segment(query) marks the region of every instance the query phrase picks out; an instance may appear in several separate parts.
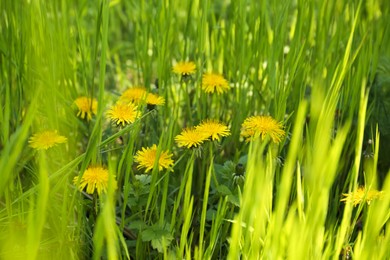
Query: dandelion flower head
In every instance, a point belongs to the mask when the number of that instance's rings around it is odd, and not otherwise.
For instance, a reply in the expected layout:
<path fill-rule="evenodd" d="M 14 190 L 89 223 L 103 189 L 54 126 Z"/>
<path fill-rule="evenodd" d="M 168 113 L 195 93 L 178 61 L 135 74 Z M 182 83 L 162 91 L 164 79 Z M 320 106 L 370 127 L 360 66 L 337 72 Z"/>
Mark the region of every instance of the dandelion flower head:
<path fill-rule="evenodd" d="M 362 203 L 367 202 L 368 205 L 370 205 L 371 201 L 375 199 L 380 199 L 383 197 L 384 193 L 383 191 L 371 190 L 367 191 L 365 187 L 360 187 L 355 191 L 350 193 L 344 194 L 343 193 L 344 198 L 339 201 L 342 201 L 351 203 L 355 206 Z"/>
<path fill-rule="evenodd" d="M 177 64 L 173 66 L 173 72 L 177 74 L 179 74 L 183 76 L 188 76 L 195 73 L 196 69 L 196 66 L 194 62 L 178 62 Z"/>
<path fill-rule="evenodd" d="M 136 103 L 140 103 L 141 101 L 145 100 L 147 96 L 147 92 L 146 88 L 142 87 L 132 87 L 123 92 L 123 93 L 120 98 L 121 101 L 132 102 Z"/>
<path fill-rule="evenodd" d="M 120 99 L 121 102 L 132 102 L 136 104 L 146 103 L 152 105 L 161 105 L 165 104 L 165 99 L 156 94 L 150 93 L 149 94 L 145 87 L 135 87 L 127 89 L 121 96 Z"/>
<path fill-rule="evenodd" d="M 206 120 L 194 128 L 197 128 L 195 129 L 206 134 L 213 140 L 217 140 L 220 141 L 220 138 L 223 137 L 230 135 L 230 132 L 227 126 L 217 121 L 213 120 Z"/>
<path fill-rule="evenodd" d="M 185 128 L 180 134 L 175 137 L 175 140 L 179 147 L 188 147 L 186 148 L 196 147 L 203 143 L 203 142 L 209 138 L 209 136 L 207 133 L 199 131 L 195 128 Z"/>
<path fill-rule="evenodd" d="M 225 92 L 229 89 L 229 85 L 227 80 L 221 75 L 217 74 L 209 73 L 208 74 L 204 74 L 202 80 L 202 89 L 207 93 L 212 93 L 216 92 L 219 94 L 221 94 Z"/>
<path fill-rule="evenodd" d="M 173 160 L 171 159 L 172 155 L 169 151 L 161 151 L 158 158 L 157 157 L 157 146 L 154 144 L 152 147 L 144 148 L 143 149 L 138 151 L 134 157 L 135 162 L 139 164 L 138 165 L 137 168 L 140 169 L 145 168 L 145 172 L 148 172 L 153 169 L 153 168 L 155 164 L 156 160 L 158 160 L 157 164 L 159 171 L 170 168 L 173 164 Z"/>
<path fill-rule="evenodd" d="M 112 121 L 116 122 L 117 125 L 121 124 L 123 125 L 132 123 L 137 119 L 139 115 L 138 108 L 134 103 L 130 102 L 128 103 L 118 102 L 113 106 L 111 108 L 107 113 L 108 119 L 109 117 Z"/>
<path fill-rule="evenodd" d="M 156 94 L 149 93 L 146 98 L 146 103 L 152 105 L 164 105 L 165 103 L 165 99 L 163 97 L 159 96 Z"/>
<path fill-rule="evenodd" d="M 269 116 L 253 116 L 246 119 L 243 123 L 241 127 L 241 136 L 245 138 L 247 142 L 257 138 L 261 136 L 262 140 L 264 140 L 268 134 L 274 143 L 280 143 L 285 135 L 282 124 L 277 121 Z"/>
<path fill-rule="evenodd" d="M 109 178 L 109 174 L 108 170 L 98 166 L 99 167 L 91 167 L 87 168 L 81 177 L 80 181 L 78 176 L 76 176 L 73 180 L 73 181 L 75 185 L 79 185 L 78 189 L 82 191 L 86 186 L 86 192 L 89 194 L 93 194 L 96 189 L 99 195 L 103 192 L 105 193 L 107 190 Z M 115 190 L 117 187 L 117 183 L 118 182 L 114 181 Z"/>
<path fill-rule="evenodd" d="M 38 133 L 34 134 L 29 140 L 29 146 L 35 149 L 40 150 L 44 149 L 45 150 L 54 146 L 61 143 L 65 143 L 67 142 L 67 138 L 58 134 L 56 130 L 52 131 L 45 131 Z"/>
<path fill-rule="evenodd" d="M 79 111 L 78 110 L 77 116 L 78 116 L 83 119 L 87 116 L 87 120 L 91 120 L 92 118 L 92 114 L 96 114 L 97 112 L 97 100 L 93 98 L 93 99 L 83 96 L 78 98 L 77 98 L 74 102 L 77 107 Z"/>

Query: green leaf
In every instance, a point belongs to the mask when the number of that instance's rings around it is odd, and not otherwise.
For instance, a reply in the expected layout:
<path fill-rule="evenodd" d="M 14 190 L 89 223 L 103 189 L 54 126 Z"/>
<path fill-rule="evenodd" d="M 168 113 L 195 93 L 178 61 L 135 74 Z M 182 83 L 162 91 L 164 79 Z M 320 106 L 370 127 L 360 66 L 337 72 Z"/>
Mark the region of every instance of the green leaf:
<path fill-rule="evenodd" d="M 228 201 L 234 205 L 238 207 L 240 207 L 240 202 L 238 197 L 232 194 L 227 196 L 228 197 Z"/>
<path fill-rule="evenodd" d="M 168 247 L 173 239 L 173 236 L 169 234 L 170 235 L 164 236 L 160 237 L 162 238 L 157 239 L 153 239 L 151 243 L 153 248 L 158 250 L 158 252 L 162 253 L 164 248 Z"/>
<path fill-rule="evenodd" d="M 135 177 L 138 181 L 144 185 L 150 184 L 151 180 L 151 175 L 142 174 L 140 175 L 136 175 Z"/>
<path fill-rule="evenodd" d="M 169 236 L 170 234 L 169 230 L 166 229 L 158 226 L 153 226 L 145 229 L 142 233 L 142 241 L 146 242 L 155 239 L 159 239 L 164 236 Z"/>
<path fill-rule="evenodd" d="M 146 242 L 151 241 L 152 246 L 153 248 L 158 250 L 160 253 L 163 252 L 163 248 L 169 246 L 172 240 L 173 240 L 173 236 L 170 233 L 169 228 L 164 228 L 160 226 L 151 226 L 153 227 L 149 227 L 142 232 L 142 241 Z"/>
<path fill-rule="evenodd" d="M 220 194 L 224 196 L 230 195 L 234 194 L 232 192 L 227 186 L 223 185 L 219 185 L 217 188 L 217 190 Z"/>
<path fill-rule="evenodd" d="M 128 227 L 129 228 L 131 229 L 142 230 L 146 228 L 147 228 L 147 226 L 144 222 L 140 220 L 135 220 L 137 221 L 132 221 Z"/>
<path fill-rule="evenodd" d="M 206 216 L 206 220 L 208 221 L 212 221 L 216 217 L 218 212 L 216 211 L 218 210 L 213 209 L 209 209 L 208 211 L 207 209 Z"/>

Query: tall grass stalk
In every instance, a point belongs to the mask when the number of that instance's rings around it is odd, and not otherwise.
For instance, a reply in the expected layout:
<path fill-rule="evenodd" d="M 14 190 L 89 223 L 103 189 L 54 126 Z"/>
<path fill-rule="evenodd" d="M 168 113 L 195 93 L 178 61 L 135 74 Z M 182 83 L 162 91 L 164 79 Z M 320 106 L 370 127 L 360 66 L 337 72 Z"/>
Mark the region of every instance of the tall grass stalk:
<path fill-rule="evenodd" d="M 384 159 L 387 153 L 389 136 L 388 99 L 390 84 L 390 8 L 385 0 L 356 1 L 352 0 L 240 1 L 109 1 L 63 0 L 51 2 L 41 0 L 25 1 L 3 0 L 0 6 L 0 259 L 238 259 L 278 258 L 289 259 L 389 259 L 390 238 L 388 233 L 390 192 L 389 165 Z M 138 104 L 139 116 L 131 123 L 116 124 L 107 113 L 125 90 L 135 86 L 144 86 L 147 92 L 165 98 L 162 105 Z M 229 127 L 229 135 L 201 143 L 194 147 L 180 146 L 175 137 L 187 127 L 194 127 L 207 119 L 218 120 Z M 242 124 L 247 117 L 268 115 L 281 123 L 286 134 L 278 143 L 271 135 L 248 142 L 241 136 Z M 109 172 L 102 194 L 80 190 L 81 179 L 90 166 L 101 166 Z M 146 172 L 134 156 L 138 151 L 156 144 L 156 158 L 166 152 L 172 155 L 169 167 L 161 167 L 159 159 L 152 158 L 152 170 Z M 36 134 L 48 130 L 54 130 L 68 140 L 48 149 L 36 150 L 31 142 Z M 226 93 L 206 93 L 202 88 L 202 76 L 208 72 L 220 74 L 230 83 Z M 90 119 L 81 118 L 75 100 L 82 96 L 97 100 L 97 106 Z M 179 61 L 193 61 L 197 69 L 190 75 L 174 74 L 172 67 Z M 340 201 L 348 195 L 356 200 Z"/>

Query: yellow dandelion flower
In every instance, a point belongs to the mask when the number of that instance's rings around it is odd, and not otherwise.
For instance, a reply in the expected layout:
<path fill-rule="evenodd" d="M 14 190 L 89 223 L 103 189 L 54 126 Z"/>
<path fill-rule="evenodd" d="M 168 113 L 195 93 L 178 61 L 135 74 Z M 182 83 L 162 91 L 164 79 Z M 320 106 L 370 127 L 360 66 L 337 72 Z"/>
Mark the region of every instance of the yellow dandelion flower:
<path fill-rule="evenodd" d="M 146 98 L 146 103 L 152 105 L 164 105 L 165 103 L 165 99 L 163 97 L 159 96 L 156 94 L 149 93 Z"/>
<path fill-rule="evenodd" d="M 83 96 L 78 98 L 74 101 L 74 102 L 79 110 L 77 114 L 77 116 L 81 117 L 83 120 L 86 116 L 88 121 L 92 119 L 92 114 L 96 114 L 97 112 L 97 101 L 96 99 L 92 99 L 88 97 Z"/>
<path fill-rule="evenodd" d="M 207 133 L 201 132 L 197 130 L 194 128 L 188 128 L 183 130 L 180 134 L 175 137 L 175 139 L 179 147 L 185 146 L 186 148 L 196 147 L 201 144 L 210 137 Z"/>
<path fill-rule="evenodd" d="M 220 138 L 223 137 L 230 135 L 230 132 L 227 126 L 217 121 L 213 120 L 206 120 L 199 125 L 195 127 L 198 131 L 206 133 L 212 140 L 216 140 L 220 141 Z"/>
<path fill-rule="evenodd" d="M 355 191 L 350 193 L 344 194 L 343 193 L 344 198 L 339 201 L 343 201 L 347 203 L 351 203 L 355 206 L 362 203 L 367 202 L 368 205 L 370 205 L 371 201 L 375 199 L 380 199 L 383 197 L 384 193 L 383 191 L 371 190 L 367 191 L 365 187 L 360 187 Z"/>
<path fill-rule="evenodd" d="M 37 133 L 30 137 L 29 141 L 29 146 L 35 149 L 39 150 L 44 149 L 46 150 L 56 145 L 56 144 L 65 143 L 67 142 L 67 138 L 58 134 L 57 131 L 46 131 L 38 133 Z"/>
<path fill-rule="evenodd" d="M 73 179 L 73 183 L 80 186 L 78 187 L 81 191 L 86 187 L 87 187 L 86 192 L 89 194 L 93 194 L 96 189 L 99 195 L 103 192 L 105 193 L 107 190 L 109 178 L 109 174 L 108 170 L 101 167 L 88 167 L 83 174 L 81 178 L 81 180 L 79 180 L 79 176 L 77 176 Z M 115 188 L 117 188 L 117 183 L 118 182 L 114 181 Z"/>
<path fill-rule="evenodd" d="M 159 158 L 155 158 L 157 157 L 157 147 L 155 144 L 151 147 L 147 148 L 142 148 L 142 150 L 139 150 L 134 157 L 135 162 L 139 164 L 137 167 L 139 169 L 146 168 L 145 172 L 152 170 L 156 161 L 157 159 L 159 163 L 157 163 L 159 171 L 170 168 L 173 164 L 173 160 L 171 159 L 172 155 L 169 151 L 161 151 L 159 155 Z"/>
<path fill-rule="evenodd" d="M 173 67 L 173 72 L 177 74 L 179 74 L 183 76 L 188 76 L 195 73 L 196 69 L 196 66 L 194 62 L 179 62 L 174 66 Z"/>
<path fill-rule="evenodd" d="M 208 74 L 204 74 L 202 80 L 202 89 L 207 93 L 212 93 L 216 92 L 220 94 L 228 90 L 229 89 L 229 85 L 227 80 L 221 75 L 217 74 L 210 73 Z"/>
<path fill-rule="evenodd" d="M 123 127 L 126 124 L 133 123 L 138 117 L 138 110 L 137 112 L 138 107 L 134 104 L 130 102 L 131 103 L 126 103 L 118 102 L 107 112 L 108 118 L 109 118 L 114 121 L 118 125 L 122 123 Z"/>
<path fill-rule="evenodd" d="M 245 140 L 249 141 L 258 138 L 260 135 L 263 141 L 268 134 L 274 143 L 280 143 L 282 139 L 285 135 L 282 124 L 278 122 L 270 116 L 253 116 L 246 119 L 243 123 L 241 127 L 241 136 L 247 139 Z"/>
<path fill-rule="evenodd" d="M 147 96 L 147 92 L 146 88 L 142 87 L 132 87 L 123 92 L 123 93 L 120 98 L 121 101 L 131 102 L 138 103 L 145 100 Z"/>

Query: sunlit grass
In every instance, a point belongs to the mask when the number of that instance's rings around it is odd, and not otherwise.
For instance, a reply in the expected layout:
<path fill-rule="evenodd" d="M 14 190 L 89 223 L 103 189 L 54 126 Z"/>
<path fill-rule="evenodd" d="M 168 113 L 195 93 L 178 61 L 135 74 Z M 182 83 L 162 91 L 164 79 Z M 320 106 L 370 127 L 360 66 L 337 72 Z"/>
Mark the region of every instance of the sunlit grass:
<path fill-rule="evenodd" d="M 385 0 L 357 1 L 158 1 L 154 3 L 139 1 L 6 1 L 0 1 L 0 90 L 1 94 L 0 129 L 0 259 L 312 259 L 388 259 L 390 243 L 388 231 L 390 195 L 389 160 L 390 121 L 387 113 L 390 109 L 390 26 L 389 6 Z"/>

